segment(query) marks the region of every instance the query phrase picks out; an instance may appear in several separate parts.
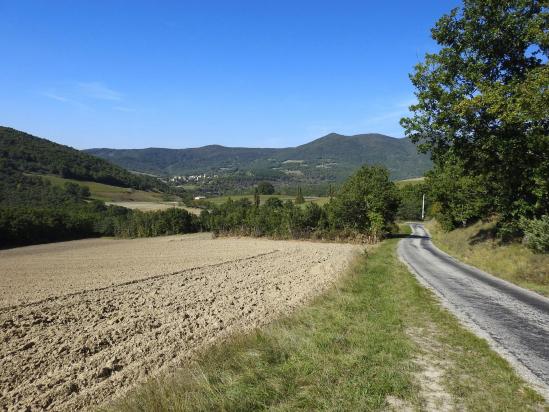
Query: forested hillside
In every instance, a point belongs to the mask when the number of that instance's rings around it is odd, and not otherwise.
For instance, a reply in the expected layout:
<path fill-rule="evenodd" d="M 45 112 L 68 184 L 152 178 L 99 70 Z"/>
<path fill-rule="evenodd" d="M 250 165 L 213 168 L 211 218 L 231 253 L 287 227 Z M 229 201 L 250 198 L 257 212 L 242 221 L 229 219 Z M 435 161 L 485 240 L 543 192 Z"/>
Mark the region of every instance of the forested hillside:
<path fill-rule="evenodd" d="M 367 134 L 346 136 L 333 133 L 298 147 L 274 149 L 252 148 L 236 148 L 214 145 L 188 149 L 166 149 L 158 148 L 136 149 L 90 149 L 86 152 L 110 161 L 128 169 L 162 175 L 190 175 L 208 173 L 228 176 L 232 173 L 243 173 L 248 176 L 256 176 L 260 179 L 267 178 L 271 180 L 298 181 L 312 183 L 331 181 L 342 181 L 364 164 L 381 165 L 389 170 L 391 178 L 396 180 L 421 176 L 432 166 L 428 155 L 418 154 L 415 146 L 407 139 L 399 139 L 377 134 Z"/>
<path fill-rule="evenodd" d="M 167 190 L 167 185 L 156 178 L 150 176 L 134 174 L 116 165 L 69 147 L 10 128 L 0 126 L 0 160 L 2 169 L 10 169 L 25 173 L 52 174 L 74 179 L 92 181 L 144 190 L 156 190 L 163 191 Z"/>
<path fill-rule="evenodd" d="M 63 185 L 56 185 L 37 174 L 53 174 L 72 179 L 106 183 L 131 188 L 158 191 L 167 191 L 169 186 L 154 177 L 135 175 L 117 166 L 74 149 L 26 134 L 10 128 L 0 127 L 0 247 L 7 247 L 96 236 L 146 236 L 184 232 L 197 230 L 193 218 L 185 210 L 177 209 L 159 212 L 143 213 L 116 206 L 107 206 L 101 201 L 91 199 L 89 187 L 69 180 Z"/>

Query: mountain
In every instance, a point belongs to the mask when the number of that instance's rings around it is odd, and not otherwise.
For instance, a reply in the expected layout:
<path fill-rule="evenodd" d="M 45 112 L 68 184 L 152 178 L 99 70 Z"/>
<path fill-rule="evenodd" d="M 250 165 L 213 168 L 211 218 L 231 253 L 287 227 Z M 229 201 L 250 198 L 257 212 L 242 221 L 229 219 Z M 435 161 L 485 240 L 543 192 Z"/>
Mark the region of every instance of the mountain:
<path fill-rule="evenodd" d="M 156 190 L 163 191 L 167 189 L 167 185 L 154 177 L 132 173 L 117 165 L 67 146 L 62 145 L 10 128 L 0 126 L 0 165 L 3 171 L 9 170 L 16 173 L 37 174 L 52 174 L 71 179 L 91 181 L 130 188 L 146 190 Z"/>
<path fill-rule="evenodd" d="M 84 150 L 85 152 L 112 162 L 130 170 L 161 175 L 190 174 L 227 168 L 245 167 L 257 160 L 267 157 L 278 149 L 235 148 L 216 145 L 210 145 L 198 148 L 182 149 L 149 148 L 143 149 L 111 149 L 105 148 Z"/>
<path fill-rule="evenodd" d="M 130 170 L 167 176 L 180 175 L 212 174 L 227 175 L 240 172 L 273 179 L 311 181 L 342 180 L 363 164 L 380 164 L 388 168 L 394 180 L 421 176 L 432 166 L 428 156 L 417 153 L 416 146 L 407 139 L 399 139 L 379 134 L 364 134 L 349 136 L 332 133 L 301 146 L 286 148 L 245 148 L 214 145 L 187 149 L 168 149 L 158 148 L 136 149 L 114 149 L 102 148 L 85 150 L 90 154 L 105 159 Z"/>

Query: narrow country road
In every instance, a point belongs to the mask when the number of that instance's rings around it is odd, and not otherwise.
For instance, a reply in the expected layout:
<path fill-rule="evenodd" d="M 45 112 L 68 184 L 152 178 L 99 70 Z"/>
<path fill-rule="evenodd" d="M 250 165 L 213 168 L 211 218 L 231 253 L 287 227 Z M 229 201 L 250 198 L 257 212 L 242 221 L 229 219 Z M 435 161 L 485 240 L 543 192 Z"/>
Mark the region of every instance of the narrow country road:
<path fill-rule="evenodd" d="M 410 225 L 413 231 L 412 235 L 401 240 L 398 246 L 398 254 L 420 281 L 438 295 L 443 304 L 478 335 L 488 340 L 492 347 L 512 364 L 524 378 L 531 382 L 549 400 L 549 299 L 509 283 L 458 261 L 440 250 L 433 245 L 423 225 L 414 223 Z"/>

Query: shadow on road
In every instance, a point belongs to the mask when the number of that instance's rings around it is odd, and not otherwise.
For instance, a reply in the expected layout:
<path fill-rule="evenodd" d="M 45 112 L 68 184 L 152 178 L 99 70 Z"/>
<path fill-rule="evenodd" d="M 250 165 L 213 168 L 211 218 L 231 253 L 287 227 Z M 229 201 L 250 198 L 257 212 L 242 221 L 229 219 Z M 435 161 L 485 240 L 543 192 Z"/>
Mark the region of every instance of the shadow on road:
<path fill-rule="evenodd" d="M 430 237 L 428 236 L 423 236 L 408 234 L 398 233 L 394 233 L 392 234 L 388 234 L 387 233 L 386 238 L 391 239 L 398 238 L 402 238 L 421 239 L 430 239 Z"/>

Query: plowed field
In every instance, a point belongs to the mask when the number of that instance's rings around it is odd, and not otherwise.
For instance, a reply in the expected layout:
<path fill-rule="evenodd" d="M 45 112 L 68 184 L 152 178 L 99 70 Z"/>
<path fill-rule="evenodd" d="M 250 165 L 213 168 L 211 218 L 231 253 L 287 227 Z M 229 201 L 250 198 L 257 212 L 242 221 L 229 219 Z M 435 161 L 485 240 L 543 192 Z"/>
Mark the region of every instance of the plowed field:
<path fill-rule="evenodd" d="M 196 350 L 232 333 L 254 328 L 290 311 L 330 286 L 359 249 L 353 245 L 232 238 L 212 239 L 209 233 L 148 239 L 124 240 L 95 239 L 34 246 L 0 251 L 0 386 L 2 391 L 0 409 L 16 410 L 37 409 L 74 410 L 104 403 L 150 376 L 184 364 Z"/>

